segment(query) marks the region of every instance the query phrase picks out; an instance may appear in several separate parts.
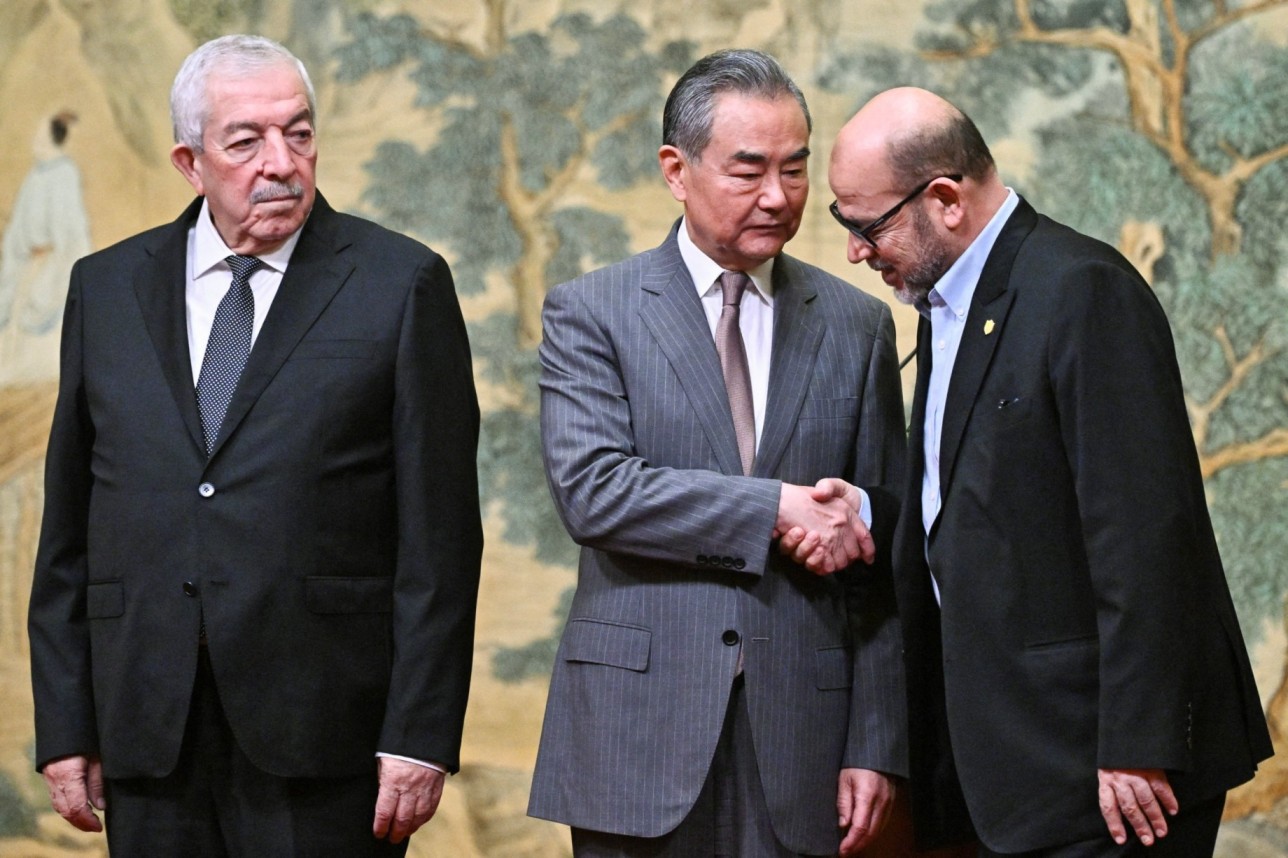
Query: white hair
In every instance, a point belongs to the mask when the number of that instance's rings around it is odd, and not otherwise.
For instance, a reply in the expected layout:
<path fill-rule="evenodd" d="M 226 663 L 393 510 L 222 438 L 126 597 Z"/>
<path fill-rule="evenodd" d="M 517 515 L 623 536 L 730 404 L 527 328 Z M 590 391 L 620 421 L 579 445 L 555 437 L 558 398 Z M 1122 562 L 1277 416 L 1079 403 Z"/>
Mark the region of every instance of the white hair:
<path fill-rule="evenodd" d="M 170 93 L 170 108 L 175 142 L 188 146 L 196 153 L 203 153 L 203 130 L 211 112 L 208 96 L 208 84 L 211 74 L 216 71 L 235 76 L 249 76 L 266 69 L 287 65 L 297 72 L 305 88 L 310 116 L 315 128 L 317 123 L 314 89 L 306 69 L 300 60 L 281 44 L 261 36 L 249 35 L 228 35 L 206 42 L 188 56 L 177 73 Z"/>

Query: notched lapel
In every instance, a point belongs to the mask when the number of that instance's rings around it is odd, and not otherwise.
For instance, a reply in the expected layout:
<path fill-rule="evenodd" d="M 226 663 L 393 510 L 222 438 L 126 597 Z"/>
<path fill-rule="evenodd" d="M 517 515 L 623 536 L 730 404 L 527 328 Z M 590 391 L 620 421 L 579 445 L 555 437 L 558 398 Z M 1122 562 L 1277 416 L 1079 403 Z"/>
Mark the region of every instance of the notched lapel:
<path fill-rule="evenodd" d="M 981 385 L 990 365 L 997 346 L 1006 335 L 1006 318 L 1015 296 L 1014 291 L 1008 288 L 1014 260 L 1024 242 L 1037 224 L 1037 214 L 1027 203 L 1021 200 L 990 252 L 972 299 L 946 397 L 940 449 L 940 469 L 941 495 L 946 495 L 965 428 L 968 423 Z"/>
<path fill-rule="evenodd" d="M 724 473 L 741 475 L 742 469 L 732 417 L 713 337 L 694 284 L 683 262 L 673 235 L 659 250 L 662 261 L 645 274 L 640 286 L 644 293 L 640 309 L 641 319 L 652 335 L 675 372 L 692 408 L 696 413 Z"/>
<path fill-rule="evenodd" d="M 337 245 L 329 210 L 319 195 L 314 211 L 299 241 L 249 357 L 229 407 L 211 458 L 215 457 L 262 394 L 291 353 L 352 273 L 354 265 L 346 260 L 342 251 L 347 244 Z"/>
<path fill-rule="evenodd" d="M 202 199 L 198 197 L 163 236 L 157 245 L 149 249 L 149 258 L 142 263 L 133 277 L 134 290 L 162 370 L 184 423 L 195 446 L 204 454 L 204 437 L 197 408 L 195 388 L 192 378 L 192 362 L 187 332 L 186 293 L 188 230 L 200 209 Z"/>
<path fill-rule="evenodd" d="M 774 475 L 795 429 L 825 330 L 825 324 L 814 310 L 813 302 L 817 296 L 817 288 L 789 257 L 781 255 L 774 266 L 774 325 L 769 383 L 764 420 L 753 471 L 754 476 L 766 477 Z"/>

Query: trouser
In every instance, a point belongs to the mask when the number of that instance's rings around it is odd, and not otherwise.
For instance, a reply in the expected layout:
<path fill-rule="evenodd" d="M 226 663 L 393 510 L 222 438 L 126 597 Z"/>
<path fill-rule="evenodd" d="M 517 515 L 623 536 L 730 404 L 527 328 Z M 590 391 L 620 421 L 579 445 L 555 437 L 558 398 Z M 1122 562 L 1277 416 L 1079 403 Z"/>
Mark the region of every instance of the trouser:
<path fill-rule="evenodd" d="M 372 829 L 378 784 L 374 754 L 370 773 L 351 778 L 285 778 L 269 774 L 255 767 L 237 745 L 220 703 L 206 649 L 202 646 L 195 687 L 178 764 L 172 773 L 162 778 L 107 779 L 106 784 L 106 829 L 110 855 L 126 858 L 228 858 L 337 858 L 397 858 L 406 854 L 407 840 L 398 846 L 375 839 Z"/>

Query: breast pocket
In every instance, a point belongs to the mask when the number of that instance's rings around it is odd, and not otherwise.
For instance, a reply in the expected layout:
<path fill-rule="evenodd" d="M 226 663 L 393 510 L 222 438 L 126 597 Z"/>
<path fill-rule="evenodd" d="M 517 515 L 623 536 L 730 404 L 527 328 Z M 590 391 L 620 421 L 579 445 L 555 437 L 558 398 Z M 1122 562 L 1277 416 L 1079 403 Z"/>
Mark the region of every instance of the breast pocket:
<path fill-rule="evenodd" d="M 802 405 L 800 420 L 837 419 L 853 419 L 859 413 L 859 397 L 841 397 L 839 398 L 808 398 Z"/>
<path fill-rule="evenodd" d="M 1000 432 L 1024 423 L 1032 416 L 1034 409 L 1034 400 L 1032 396 L 1016 392 L 981 399 L 976 407 L 978 425 L 994 432 Z"/>
<path fill-rule="evenodd" d="M 290 360 L 341 359 L 357 359 L 370 358 L 374 353 L 377 341 L 357 339 L 306 339 L 297 344 L 290 356 Z"/>

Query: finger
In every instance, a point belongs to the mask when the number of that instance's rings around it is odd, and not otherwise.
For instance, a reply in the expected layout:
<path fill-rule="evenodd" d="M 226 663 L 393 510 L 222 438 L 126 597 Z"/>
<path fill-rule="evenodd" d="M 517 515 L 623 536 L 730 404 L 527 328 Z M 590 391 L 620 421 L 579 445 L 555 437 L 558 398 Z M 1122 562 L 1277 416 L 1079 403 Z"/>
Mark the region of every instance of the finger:
<path fill-rule="evenodd" d="M 89 801 L 94 807 L 100 810 L 105 809 L 105 797 L 102 766 L 101 760 L 91 759 L 89 766 L 87 783 Z"/>
<path fill-rule="evenodd" d="M 822 576 L 830 573 L 826 569 L 827 554 L 823 547 L 819 546 L 805 561 L 803 564 L 808 570 L 816 575 Z"/>
<path fill-rule="evenodd" d="M 1155 797 L 1152 786 L 1145 778 L 1133 779 L 1130 785 L 1134 794 L 1134 798 L 1141 814 L 1141 823 L 1135 826 L 1138 835 L 1147 846 L 1151 842 L 1145 839 L 1152 836 L 1161 837 L 1167 834 L 1167 825 L 1164 812 Z"/>
<path fill-rule="evenodd" d="M 850 487 L 846 482 L 837 478 L 822 478 L 810 490 L 810 495 L 813 500 L 822 503 L 835 498 L 845 499 Z"/>
<path fill-rule="evenodd" d="M 1162 806 L 1168 815 L 1175 816 L 1179 811 L 1179 803 L 1165 775 L 1151 781 L 1151 787 Z"/>
<path fill-rule="evenodd" d="M 844 828 L 849 826 L 855 803 L 853 792 L 847 780 L 842 776 L 837 795 L 838 827 Z"/>
<path fill-rule="evenodd" d="M 856 559 L 860 558 L 862 554 L 860 541 L 858 537 L 859 529 L 863 527 L 861 519 L 852 512 L 847 515 L 847 524 L 841 528 L 841 540 L 845 550 L 846 560 L 844 565 L 848 565 Z"/>
<path fill-rule="evenodd" d="M 1120 779 L 1114 782 L 1114 792 L 1123 817 L 1143 844 L 1147 846 L 1153 844 L 1153 831 L 1150 823 L 1139 804 L 1134 790 L 1130 782 L 1125 782 Z"/>
<path fill-rule="evenodd" d="M 858 516 L 855 516 L 854 531 L 859 547 L 859 556 L 863 563 L 870 565 L 875 561 L 876 552 L 875 541 L 867 527 Z"/>
<path fill-rule="evenodd" d="M 401 843 L 412 832 L 415 813 L 415 799 L 410 795 L 405 793 L 400 796 L 394 815 L 392 829 L 389 836 L 389 841 L 395 844 Z"/>
<path fill-rule="evenodd" d="M 1126 831 L 1121 814 L 1116 794 L 1110 784 L 1102 780 L 1098 791 L 1099 807 L 1110 834 L 1115 843 L 1121 845 L 1126 842 Z"/>
<path fill-rule="evenodd" d="M 90 805 L 83 781 L 79 779 L 71 783 L 63 784 L 56 794 L 52 794 L 55 809 L 63 818 L 77 829 L 88 832 L 97 832 L 102 830 L 101 822 Z"/>
<path fill-rule="evenodd" d="M 791 555 L 792 559 L 798 563 L 803 563 L 818 551 L 823 540 L 819 533 L 812 531 L 803 535 Z M 793 531 L 803 531 L 803 528 L 793 528 Z"/>
<path fill-rule="evenodd" d="M 389 787 L 381 786 L 378 792 L 373 825 L 373 833 L 376 838 L 383 839 L 390 833 L 390 828 L 398 802 L 398 793 Z"/>

